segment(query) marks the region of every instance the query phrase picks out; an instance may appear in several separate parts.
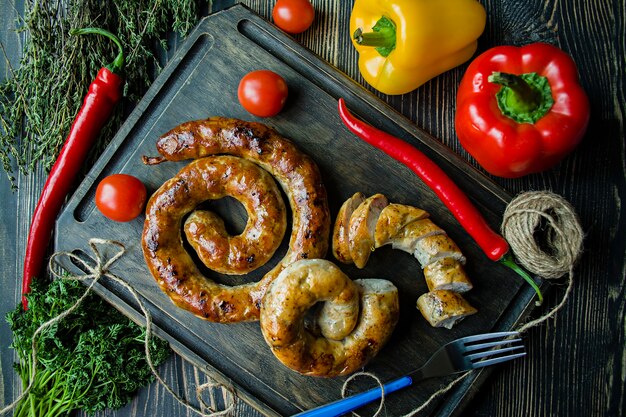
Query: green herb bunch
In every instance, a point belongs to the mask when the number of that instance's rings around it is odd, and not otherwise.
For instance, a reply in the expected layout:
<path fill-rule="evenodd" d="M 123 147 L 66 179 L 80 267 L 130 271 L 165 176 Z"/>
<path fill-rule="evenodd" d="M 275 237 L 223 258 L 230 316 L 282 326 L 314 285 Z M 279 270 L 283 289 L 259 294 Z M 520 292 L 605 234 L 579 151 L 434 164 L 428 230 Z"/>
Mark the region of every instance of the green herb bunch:
<path fill-rule="evenodd" d="M 16 406 L 14 417 L 43 417 L 64 416 L 75 410 L 83 410 L 90 414 L 106 408 L 116 409 L 126 404 L 136 393 L 138 389 L 152 381 L 153 377 L 145 356 L 145 329 L 137 325 L 109 305 L 98 296 L 91 293 L 72 314 L 40 333 L 37 339 L 37 371 L 34 377 L 34 384 L 27 396 Z M 20 362 L 14 365 L 21 378 L 24 390 L 31 382 L 32 353 L 32 339 L 35 332 L 41 325 L 71 307 L 84 293 L 86 288 L 79 281 L 62 279 L 49 282 L 41 279 L 34 281 L 30 292 L 27 296 L 29 309 L 24 311 L 21 304 L 6 316 L 13 333 L 12 348 L 17 352 Z M 151 359 L 155 366 L 163 362 L 171 354 L 168 344 L 161 339 L 151 338 L 150 345 Z"/>
<path fill-rule="evenodd" d="M 207 10 L 210 1 L 194 0 L 26 0 L 24 16 L 17 24 L 16 29 L 24 41 L 23 54 L 18 68 L 12 68 L 7 58 L 10 75 L 0 86 L 0 160 L 13 188 L 15 188 L 15 170 L 28 174 L 40 165 L 48 171 L 53 165 L 90 84 L 100 68 L 111 61 L 116 53 L 112 44 L 101 37 L 82 37 L 69 35 L 70 30 L 87 27 L 98 27 L 109 30 L 120 38 L 126 52 L 125 85 L 125 101 L 101 134 L 98 147 L 93 151 L 92 158 L 98 155 L 121 125 L 124 117 L 144 93 L 159 72 L 166 57 L 168 43 L 188 33 Z M 0 45 L 6 58 L 7 51 Z"/>

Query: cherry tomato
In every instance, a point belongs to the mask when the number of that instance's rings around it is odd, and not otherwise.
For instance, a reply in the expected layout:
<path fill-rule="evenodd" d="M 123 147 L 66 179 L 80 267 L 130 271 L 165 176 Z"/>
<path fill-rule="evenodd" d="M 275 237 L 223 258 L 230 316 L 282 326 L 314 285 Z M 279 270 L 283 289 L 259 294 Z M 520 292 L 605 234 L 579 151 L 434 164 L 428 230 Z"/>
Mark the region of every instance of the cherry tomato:
<path fill-rule="evenodd" d="M 142 213 L 147 197 L 147 193 L 146 188 L 140 180 L 133 176 L 125 174 L 113 174 L 104 178 L 98 185 L 96 190 L 95 201 L 97 207 L 104 216 L 112 220 L 120 222 L 127 222 L 133 220 Z"/>
<path fill-rule="evenodd" d="M 259 117 L 270 117 L 279 113 L 283 107 L 288 95 L 288 88 L 286 82 L 281 76 L 270 70 L 257 70 L 249 73 L 242 78 L 239 84 L 238 91 L 238 98 L 242 106 L 250 113 Z"/>
<path fill-rule="evenodd" d="M 293 34 L 297 34 L 303 32 L 309 28 L 314 20 L 315 12 L 310 0 L 277 0 L 272 12 L 272 16 L 275 24 L 284 31 Z"/>

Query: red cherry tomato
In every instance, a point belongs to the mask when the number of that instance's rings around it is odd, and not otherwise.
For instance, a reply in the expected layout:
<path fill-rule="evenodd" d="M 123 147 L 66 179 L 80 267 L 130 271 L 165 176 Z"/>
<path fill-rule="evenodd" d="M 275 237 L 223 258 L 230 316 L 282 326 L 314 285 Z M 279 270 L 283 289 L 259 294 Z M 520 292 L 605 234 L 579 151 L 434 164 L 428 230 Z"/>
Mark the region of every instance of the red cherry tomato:
<path fill-rule="evenodd" d="M 309 28 L 314 20 L 315 12 L 310 0 L 277 0 L 277 1 L 273 9 L 272 16 L 275 24 L 284 31 L 293 34 L 297 34 L 303 32 Z"/>
<path fill-rule="evenodd" d="M 257 70 L 249 73 L 242 78 L 239 84 L 238 91 L 238 98 L 242 106 L 250 113 L 259 117 L 270 117 L 279 113 L 283 107 L 288 95 L 288 88 L 284 79 L 279 75 L 269 70 Z"/>
<path fill-rule="evenodd" d="M 104 178 L 99 184 L 96 190 L 95 202 L 97 207 L 104 216 L 112 220 L 120 222 L 127 222 L 134 219 L 142 213 L 147 197 L 147 193 L 146 188 L 140 180 L 133 176 L 125 174 L 114 174 Z"/>

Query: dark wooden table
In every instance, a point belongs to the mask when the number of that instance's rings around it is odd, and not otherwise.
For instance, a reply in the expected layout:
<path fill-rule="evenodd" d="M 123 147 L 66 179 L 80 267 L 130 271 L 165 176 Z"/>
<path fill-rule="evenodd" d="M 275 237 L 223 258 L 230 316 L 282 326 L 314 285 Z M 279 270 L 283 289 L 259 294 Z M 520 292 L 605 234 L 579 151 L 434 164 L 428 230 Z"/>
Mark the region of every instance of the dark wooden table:
<path fill-rule="evenodd" d="M 569 300 L 555 318 L 527 332 L 526 343 L 529 353 L 527 359 L 501 366 L 480 390 L 463 415 L 484 416 L 621 416 L 626 414 L 626 350 L 625 345 L 626 293 L 626 211 L 621 207 L 626 195 L 626 166 L 623 117 L 626 110 L 624 78 L 626 23 L 626 3 L 615 0 L 564 0 L 560 1 L 518 0 L 484 0 L 488 15 L 487 27 L 479 43 L 479 51 L 501 44 L 522 44 L 542 40 L 558 45 L 573 56 L 578 65 L 582 83 L 589 95 L 592 107 L 591 121 L 584 141 L 563 163 L 547 172 L 514 180 L 493 179 L 512 194 L 528 190 L 550 190 L 563 196 L 573 204 L 579 214 L 586 234 L 585 251 L 575 271 L 575 287 Z M 0 175 L 0 256 L 1 316 L 14 308 L 20 297 L 20 279 L 30 218 L 45 178 L 45 173 L 39 172 L 18 178 L 19 191 L 12 193 L 4 175 Z M 460 146 L 455 134 L 453 122 L 457 87 L 466 64 L 434 79 L 410 94 L 391 97 L 380 95 L 390 105 L 472 163 L 472 159 Z M 296 39 L 361 84 L 354 50 L 347 41 L 348 20 L 352 4 L 348 1 L 314 0 L 317 16 L 314 26 Z M 154 384 L 140 392 L 134 401 L 123 409 L 97 415 L 134 416 L 179 416 L 192 414 L 173 400 L 160 385 Z M 187 397 L 194 398 L 194 386 L 207 380 L 204 375 L 174 354 L 161 369 L 164 378 Z M 9 348 L 10 332 L 3 319 L 0 323 L 1 380 L 0 403 L 7 404 L 18 394 L 21 383 L 11 367 L 15 357 Z M 14 65 L 19 62 L 20 38 L 12 31 L 16 14 L 21 12 L 22 1 L 12 2 L 2 1 L 0 13 L 1 38 Z M 556 305 L 563 296 L 564 286 L 554 285 L 538 315 Z M 274 1 L 243 1 L 262 16 L 269 17 Z M 243 402 L 238 402 L 234 415 L 255 416 L 260 414 Z M 222 403 L 224 394 L 219 388 L 211 392 L 217 404 Z M 228 6 L 232 1 L 214 2 L 213 10 Z M 7 76 L 6 63 L 0 59 L 0 74 Z"/>

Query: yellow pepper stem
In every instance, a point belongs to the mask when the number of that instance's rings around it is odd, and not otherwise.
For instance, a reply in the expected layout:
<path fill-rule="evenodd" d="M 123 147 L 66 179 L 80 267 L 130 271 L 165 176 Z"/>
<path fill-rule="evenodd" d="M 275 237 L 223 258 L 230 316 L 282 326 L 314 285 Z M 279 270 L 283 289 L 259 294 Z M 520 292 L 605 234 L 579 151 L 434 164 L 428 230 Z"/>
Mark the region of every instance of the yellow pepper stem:
<path fill-rule="evenodd" d="M 353 37 L 358 44 L 364 46 L 373 46 L 383 57 L 387 57 L 395 48 L 396 42 L 396 27 L 393 21 L 385 16 L 382 16 L 372 28 L 372 32 L 363 32 L 361 28 L 356 29 L 353 35 Z"/>

